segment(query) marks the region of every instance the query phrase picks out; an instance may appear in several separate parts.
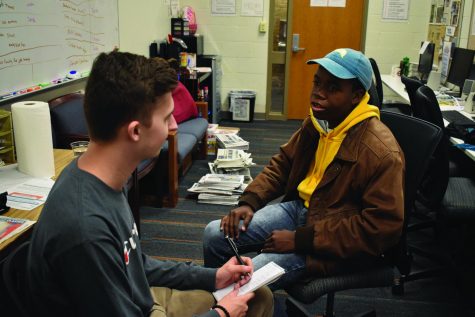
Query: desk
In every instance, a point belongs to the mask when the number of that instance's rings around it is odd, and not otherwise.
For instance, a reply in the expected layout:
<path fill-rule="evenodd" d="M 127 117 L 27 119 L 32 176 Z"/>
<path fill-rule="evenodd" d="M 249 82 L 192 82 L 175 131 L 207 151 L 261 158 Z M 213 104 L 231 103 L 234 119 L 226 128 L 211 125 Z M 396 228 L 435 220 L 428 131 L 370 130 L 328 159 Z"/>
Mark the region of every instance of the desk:
<path fill-rule="evenodd" d="M 3 259 L 8 253 L 22 242 L 28 238 L 32 231 L 33 225 L 26 230 L 17 234 L 3 242 L 0 246 L 0 259 Z M 54 149 L 55 175 L 52 179 L 56 179 L 62 171 L 72 160 L 74 158 L 72 150 Z M 3 215 L 8 217 L 21 218 L 37 221 L 41 213 L 42 209 L 44 205 L 42 205 L 30 211 L 25 210 L 11 209 Z"/>
<path fill-rule="evenodd" d="M 409 97 L 405 89 L 405 85 L 402 82 L 399 76 L 395 76 L 383 74 L 382 73 L 381 78 L 382 82 L 399 96 L 409 103 L 410 103 Z"/>
<path fill-rule="evenodd" d="M 408 102 L 410 102 L 407 92 L 405 90 L 405 85 L 401 82 L 400 77 L 396 77 L 391 75 L 381 75 L 382 82 L 389 88 L 397 94 L 402 98 Z M 475 161 L 475 151 L 472 150 L 460 149 L 462 151 L 470 158 Z M 452 144 L 461 144 L 464 142 L 459 139 L 451 137 L 450 140 Z M 470 115 L 464 111 L 458 111 L 467 117 L 472 119 Z M 444 119 L 444 125 L 446 126 L 450 123 Z"/>

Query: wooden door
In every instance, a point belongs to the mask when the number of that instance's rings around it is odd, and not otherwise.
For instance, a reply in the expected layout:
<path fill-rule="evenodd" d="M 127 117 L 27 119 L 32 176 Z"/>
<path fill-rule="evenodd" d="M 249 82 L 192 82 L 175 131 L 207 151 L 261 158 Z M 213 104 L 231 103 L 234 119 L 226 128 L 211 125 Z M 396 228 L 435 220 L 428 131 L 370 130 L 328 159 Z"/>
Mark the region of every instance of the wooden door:
<path fill-rule="evenodd" d="M 290 59 L 287 102 L 288 119 L 302 119 L 309 115 L 309 98 L 314 74 L 317 66 L 306 65 L 306 60 L 322 57 L 336 48 L 346 47 L 361 50 L 364 12 L 365 8 L 364 0 L 346 0 L 346 7 L 310 7 L 311 0 L 294 0 L 292 8 L 292 34 L 288 34 L 291 39 L 293 34 L 300 34 L 299 46 L 305 50 L 292 51 Z"/>

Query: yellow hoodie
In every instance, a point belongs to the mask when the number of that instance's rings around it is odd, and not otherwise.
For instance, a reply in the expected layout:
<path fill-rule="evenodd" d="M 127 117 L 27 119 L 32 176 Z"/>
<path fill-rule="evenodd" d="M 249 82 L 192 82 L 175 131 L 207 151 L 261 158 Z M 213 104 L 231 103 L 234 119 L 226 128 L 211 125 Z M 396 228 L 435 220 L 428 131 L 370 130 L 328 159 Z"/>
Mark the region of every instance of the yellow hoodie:
<path fill-rule="evenodd" d="M 320 135 L 319 142 L 313 163 L 310 167 L 306 177 L 298 186 L 299 195 L 304 201 L 305 205 L 308 209 L 310 197 L 321 180 L 328 165 L 332 162 L 340 147 L 349 129 L 360 122 L 368 118 L 376 116 L 379 120 L 379 110 L 376 106 L 368 105 L 369 95 L 367 92 L 360 102 L 346 118 L 336 127 L 328 132 L 324 129 L 313 115 L 312 109 L 310 107 L 310 114 L 313 124 Z"/>

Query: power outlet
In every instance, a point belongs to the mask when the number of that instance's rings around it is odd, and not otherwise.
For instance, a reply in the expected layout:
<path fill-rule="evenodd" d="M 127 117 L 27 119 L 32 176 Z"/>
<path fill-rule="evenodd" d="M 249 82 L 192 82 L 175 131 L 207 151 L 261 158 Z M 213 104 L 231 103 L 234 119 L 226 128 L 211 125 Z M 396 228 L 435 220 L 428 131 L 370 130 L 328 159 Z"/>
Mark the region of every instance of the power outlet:
<path fill-rule="evenodd" d="M 266 33 L 267 29 L 267 25 L 266 21 L 260 21 L 259 26 L 259 32 L 262 33 Z"/>

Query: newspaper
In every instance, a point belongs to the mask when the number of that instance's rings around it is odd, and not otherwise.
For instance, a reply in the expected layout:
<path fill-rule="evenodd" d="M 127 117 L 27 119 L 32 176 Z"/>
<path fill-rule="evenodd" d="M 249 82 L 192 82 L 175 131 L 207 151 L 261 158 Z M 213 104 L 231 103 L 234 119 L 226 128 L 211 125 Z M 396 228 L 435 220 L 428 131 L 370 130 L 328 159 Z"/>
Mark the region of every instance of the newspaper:
<path fill-rule="evenodd" d="M 45 203 L 50 191 L 54 184 L 54 180 L 43 178 L 35 178 L 29 180 L 26 182 L 13 187 L 8 190 L 7 203 L 6 205 L 12 208 L 23 210 L 31 210 Z"/>
<path fill-rule="evenodd" d="M 216 134 L 217 143 L 220 148 L 231 149 L 235 149 L 248 150 L 249 148 L 249 142 L 246 141 L 237 135 L 233 134 Z"/>
<path fill-rule="evenodd" d="M 240 196 L 247 185 L 244 184 L 244 175 L 213 174 L 207 174 L 186 191 L 198 194 L 198 203 L 204 203 L 226 205 L 237 205 Z"/>
<path fill-rule="evenodd" d="M 252 277 L 248 283 L 243 285 L 239 289 L 238 296 L 246 294 L 252 292 L 261 287 L 269 284 L 279 279 L 285 272 L 285 270 L 274 262 L 269 262 L 269 263 L 257 270 L 253 273 Z M 218 290 L 212 293 L 218 302 L 220 300 L 234 289 L 234 284 L 232 284 L 227 287 Z"/>
<path fill-rule="evenodd" d="M 239 195 L 227 196 L 208 194 L 203 193 L 198 195 L 198 203 L 216 204 L 221 205 L 227 205 L 234 206 L 238 205 L 238 203 Z"/>
<path fill-rule="evenodd" d="M 15 235 L 25 230 L 29 227 L 33 225 L 36 221 L 29 220 L 25 219 L 0 216 L 0 245 L 6 240 Z"/>
<path fill-rule="evenodd" d="M 219 148 L 217 153 L 217 157 L 214 163 L 217 168 L 240 168 L 247 167 L 255 165 L 252 161 L 251 154 L 238 149 L 223 149 Z"/>
<path fill-rule="evenodd" d="M 440 94 L 438 95 L 437 96 L 437 100 L 442 111 L 445 110 L 464 110 L 464 106 L 460 104 L 460 102 L 455 97 L 445 94 Z"/>
<path fill-rule="evenodd" d="M 187 189 L 188 192 L 197 193 L 209 193 L 213 194 L 226 195 L 230 196 L 234 194 L 242 194 L 244 190 L 243 186 L 241 185 L 240 187 L 232 189 L 228 189 L 220 187 L 200 185 L 199 183 L 194 183 L 191 188 Z"/>
<path fill-rule="evenodd" d="M 244 181 L 244 176 L 242 175 L 238 175 L 218 174 L 206 174 L 206 175 L 202 177 L 199 181 L 200 184 L 214 185 L 225 186 L 233 187 L 235 188 L 240 186 Z"/>
<path fill-rule="evenodd" d="M 208 163 L 209 169 L 212 174 L 218 174 L 239 175 L 243 175 L 244 177 L 244 184 L 249 184 L 253 179 L 251 175 L 250 170 L 248 167 L 238 168 L 216 168 L 216 167 L 215 163 L 209 162 Z"/>

